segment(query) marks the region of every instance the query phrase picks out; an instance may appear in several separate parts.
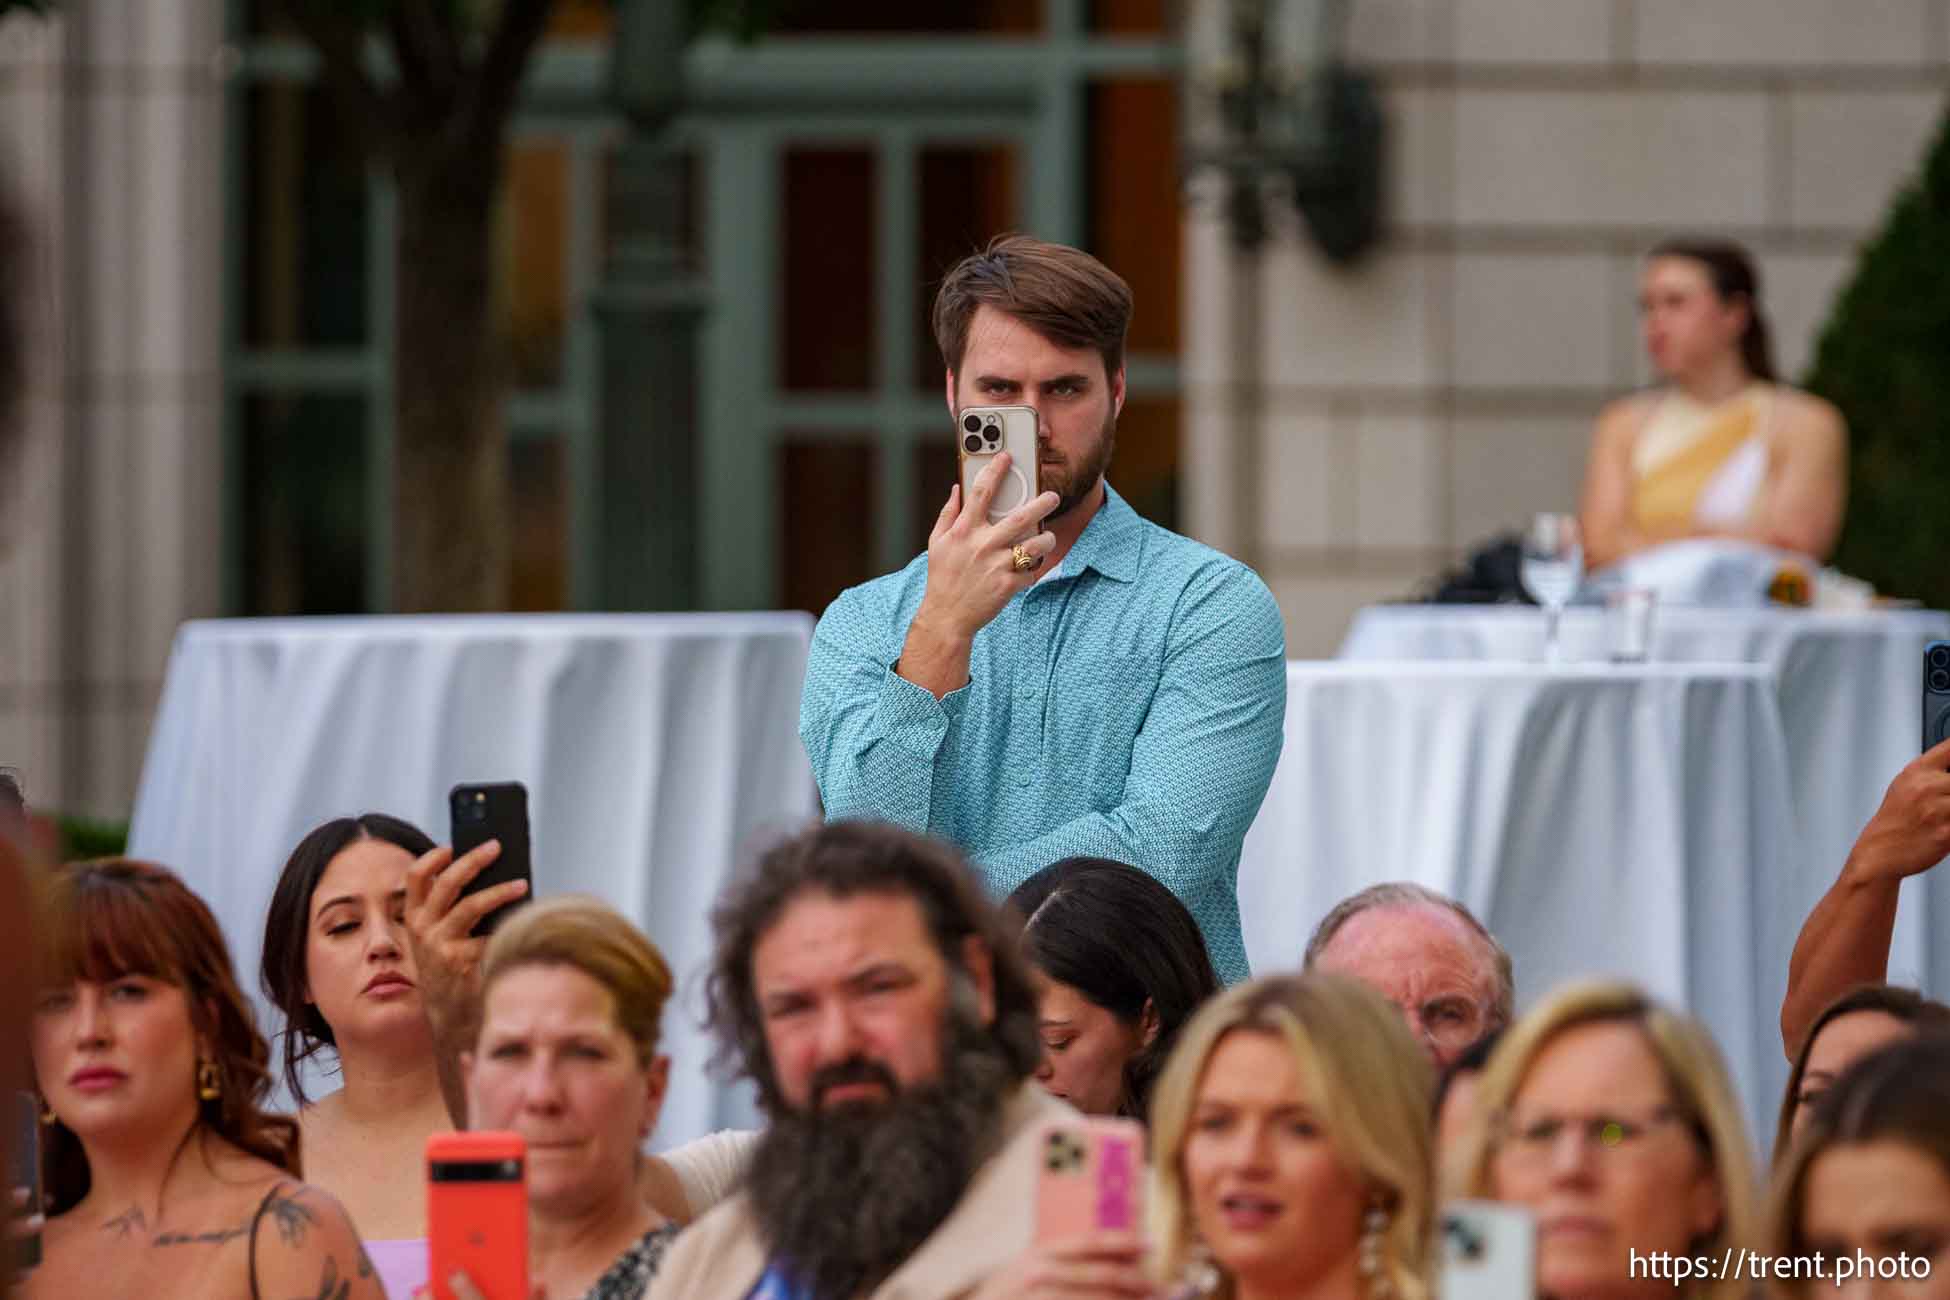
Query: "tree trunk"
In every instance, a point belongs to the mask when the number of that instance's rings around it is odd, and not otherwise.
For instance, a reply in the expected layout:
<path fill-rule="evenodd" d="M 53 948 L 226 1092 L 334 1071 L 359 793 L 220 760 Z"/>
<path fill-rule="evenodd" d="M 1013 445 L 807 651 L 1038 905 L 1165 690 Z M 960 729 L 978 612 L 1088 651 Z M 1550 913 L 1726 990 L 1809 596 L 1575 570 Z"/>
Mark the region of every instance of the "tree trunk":
<path fill-rule="evenodd" d="M 509 515 L 502 375 L 495 363 L 491 288 L 493 205 L 502 164 L 499 139 L 485 156 L 407 157 L 398 166 L 397 323 L 395 385 L 396 447 L 392 586 L 400 612 L 476 612 L 503 608 L 507 600 Z"/>

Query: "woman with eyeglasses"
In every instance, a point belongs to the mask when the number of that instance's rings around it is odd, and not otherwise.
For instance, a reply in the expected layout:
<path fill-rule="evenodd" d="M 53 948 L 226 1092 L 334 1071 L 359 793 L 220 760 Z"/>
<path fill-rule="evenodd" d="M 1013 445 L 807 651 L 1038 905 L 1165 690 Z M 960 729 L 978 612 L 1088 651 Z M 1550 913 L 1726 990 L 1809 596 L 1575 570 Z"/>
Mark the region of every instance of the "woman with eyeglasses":
<path fill-rule="evenodd" d="M 1460 1194 L 1523 1206 L 1534 1215 L 1537 1231 L 1537 1291 L 1552 1300 L 1593 1300 L 1642 1296 L 1686 1300 L 1729 1300 L 1747 1287 L 1736 1279 L 1688 1280 L 1676 1287 L 1671 1273 L 1649 1267 L 1654 1255 L 1719 1258 L 1754 1241 L 1756 1191 L 1748 1137 L 1724 1066 L 1709 1033 L 1697 1022 L 1660 1005 L 1628 983 L 1591 982 L 1563 988 L 1513 1025 L 1493 1054 L 1479 1086 L 1477 1121 L 1458 1163 Z"/>

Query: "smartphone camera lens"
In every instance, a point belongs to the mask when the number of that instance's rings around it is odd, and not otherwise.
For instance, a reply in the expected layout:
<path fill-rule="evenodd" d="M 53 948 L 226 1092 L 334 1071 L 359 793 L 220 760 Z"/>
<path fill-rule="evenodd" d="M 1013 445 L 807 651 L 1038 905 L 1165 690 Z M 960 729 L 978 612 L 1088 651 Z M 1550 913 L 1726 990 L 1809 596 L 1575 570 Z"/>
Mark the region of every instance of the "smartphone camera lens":
<path fill-rule="evenodd" d="M 1944 693 L 1950 693 L 1950 669 L 1938 668 L 1933 668 L 1929 675 L 1929 687 L 1933 692 Z"/>
<path fill-rule="evenodd" d="M 1950 647 L 1942 646 L 1936 646 L 1930 650 L 1928 660 L 1930 667 L 1934 669 L 1950 669 Z"/>
<path fill-rule="evenodd" d="M 983 434 L 987 442 L 992 446 L 1000 442 L 1000 429 L 996 423 L 991 422 L 983 428 Z"/>
<path fill-rule="evenodd" d="M 980 452 L 982 448 L 982 440 L 972 433 L 964 439 L 964 449 L 971 454 Z"/>
<path fill-rule="evenodd" d="M 971 414 L 965 417 L 964 422 L 964 428 L 968 433 L 973 434 L 979 432 L 981 425 L 981 421 L 979 417 Z"/>

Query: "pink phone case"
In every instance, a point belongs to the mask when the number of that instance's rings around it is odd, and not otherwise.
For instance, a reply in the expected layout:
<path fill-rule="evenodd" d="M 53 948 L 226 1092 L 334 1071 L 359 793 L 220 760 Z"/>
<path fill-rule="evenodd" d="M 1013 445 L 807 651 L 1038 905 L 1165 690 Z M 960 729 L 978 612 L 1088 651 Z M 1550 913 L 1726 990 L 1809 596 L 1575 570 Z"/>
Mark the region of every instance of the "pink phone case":
<path fill-rule="evenodd" d="M 1104 1231 L 1136 1232 L 1141 1228 L 1144 1173 L 1144 1131 L 1139 1124 L 1125 1118 L 1081 1118 L 1052 1124 L 1044 1134 L 1037 1197 L 1037 1241 L 1048 1242 Z"/>

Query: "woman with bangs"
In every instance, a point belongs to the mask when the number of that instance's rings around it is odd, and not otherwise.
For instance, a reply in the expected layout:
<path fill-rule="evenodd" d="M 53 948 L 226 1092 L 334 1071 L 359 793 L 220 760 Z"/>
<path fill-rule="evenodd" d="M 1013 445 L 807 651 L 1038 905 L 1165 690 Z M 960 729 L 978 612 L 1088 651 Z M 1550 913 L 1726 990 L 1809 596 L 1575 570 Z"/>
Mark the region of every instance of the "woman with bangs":
<path fill-rule="evenodd" d="M 340 1204 L 297 1178 L 296 1125 L 265 1113 L 269 1052 L 232 973 L 227 949 L 209 908 L 168 871 L 143 862 L 109 860 L 63 866 L 48 880 L 47 926 L 30 1032 L 31 1059 L 41 1105 L 44 1186 L 48 1209 L 43 1262 L 24 1283 L 27 1300 L 65 1300 L 79 1296 L 142 1296 L 146 1300 L 254 1300 L 261 1296 L 329 1296 L 336 1300 L 385 1300 Z"/>
<path fill-rule="evenodd" d="M 1232 1300 L 1428 1300 L 1434 1199 L 1433 1141 L 1429 1125 L 1430 1065 L 1393 1006 L 1367 986 L 1335 975 L 1310 974 L 1259 980 L 1233 988 L 1206 1005 L 1185 1028 L 1152 1098 L 1152 1237 L 1160 1275 L 1179 1287 L 1172 1295 Z"/>

